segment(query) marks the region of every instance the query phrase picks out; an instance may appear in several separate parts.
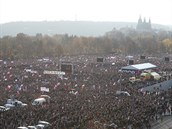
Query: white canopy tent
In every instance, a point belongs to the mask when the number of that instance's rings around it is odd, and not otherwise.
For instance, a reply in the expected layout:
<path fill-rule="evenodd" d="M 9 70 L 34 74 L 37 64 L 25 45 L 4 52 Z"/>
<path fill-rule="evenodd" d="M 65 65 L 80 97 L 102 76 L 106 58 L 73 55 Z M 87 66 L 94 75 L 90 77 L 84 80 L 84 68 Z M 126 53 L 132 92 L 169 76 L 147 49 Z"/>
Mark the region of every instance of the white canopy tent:
<path fill-rule="evenodd" d="M 150 69 L 157 68 L 157 66 L 150 63 L 141 63 L 143 64 L 138 64 L 125 66 L 121 68 L 121 70 L 125 70 L 134 71 L 139 71 L 137 70 L 141 71 L 139 70 L 145 70 Z"/>

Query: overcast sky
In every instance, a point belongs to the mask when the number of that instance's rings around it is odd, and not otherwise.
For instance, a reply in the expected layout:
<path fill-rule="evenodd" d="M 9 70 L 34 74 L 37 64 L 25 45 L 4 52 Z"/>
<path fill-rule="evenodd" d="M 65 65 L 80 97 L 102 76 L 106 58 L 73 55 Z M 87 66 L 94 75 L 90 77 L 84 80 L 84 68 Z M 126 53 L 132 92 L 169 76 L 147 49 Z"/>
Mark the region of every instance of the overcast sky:
<path fill-rule="evenodd" d="M 162 24 L 167 25 L 172 25 L 172 0 L 0 0 L 0 23 L 3 23 L 15 21 L 51 21 L 68 20 L 72 21 L 76 20 L 81 21 L 112 21 L 133 22 L 137 22 L 140 15 L 147 20 L 151 18 L 152 23 Z"/>

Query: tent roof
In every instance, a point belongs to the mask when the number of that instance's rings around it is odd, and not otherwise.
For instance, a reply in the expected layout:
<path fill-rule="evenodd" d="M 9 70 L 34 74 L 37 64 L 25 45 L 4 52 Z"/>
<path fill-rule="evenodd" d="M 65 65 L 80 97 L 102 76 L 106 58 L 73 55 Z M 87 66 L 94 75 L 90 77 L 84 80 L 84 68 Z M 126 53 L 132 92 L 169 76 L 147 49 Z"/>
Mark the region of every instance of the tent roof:
<path fill-rule="evenodd" d="M 158 67 L 157 66 L 150 63 L 141 63 L 143 64 L 138 64 L 126 66 L 121 68 L 123 70 L 141 70 L 150 69 Z"/>

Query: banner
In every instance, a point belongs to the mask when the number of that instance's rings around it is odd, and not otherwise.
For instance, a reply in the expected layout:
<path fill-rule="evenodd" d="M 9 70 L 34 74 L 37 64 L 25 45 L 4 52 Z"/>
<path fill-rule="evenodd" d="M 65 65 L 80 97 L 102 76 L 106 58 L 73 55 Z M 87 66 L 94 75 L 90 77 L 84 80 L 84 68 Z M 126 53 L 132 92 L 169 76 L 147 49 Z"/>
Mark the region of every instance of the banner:
<path fill-rule="evenodd" d="M 40 87 L 40 90 L 45 92 L 49 92 L 49 88 L 44 87 Z"/>
<path fill-rule="evenodd" d="M 44 70 L 43 74 L 50 74 L 61 75 L 65 75 L 65 72 L 59 71 L 52 71 Z"/>
<path fill-rule="evenodd" d="M 35 73 L 35 74 L 38 73 L 37 71 L 29 69 L 25 69 L 26 72 Z"/>

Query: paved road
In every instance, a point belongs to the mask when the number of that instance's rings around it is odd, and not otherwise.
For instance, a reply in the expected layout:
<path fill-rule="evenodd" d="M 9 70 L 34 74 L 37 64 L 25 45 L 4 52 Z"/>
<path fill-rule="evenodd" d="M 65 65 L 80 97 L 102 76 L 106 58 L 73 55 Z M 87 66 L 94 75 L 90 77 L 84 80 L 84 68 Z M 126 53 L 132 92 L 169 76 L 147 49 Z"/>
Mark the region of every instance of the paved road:
<path fill-rule="evenodd" d="M 161 120 L 158 120 L 155 124 L 151 129 L 172 129 L 172 116 L 167 116 L 169 117 L 165 117 L 163 121 L 161 123 Z"/>

